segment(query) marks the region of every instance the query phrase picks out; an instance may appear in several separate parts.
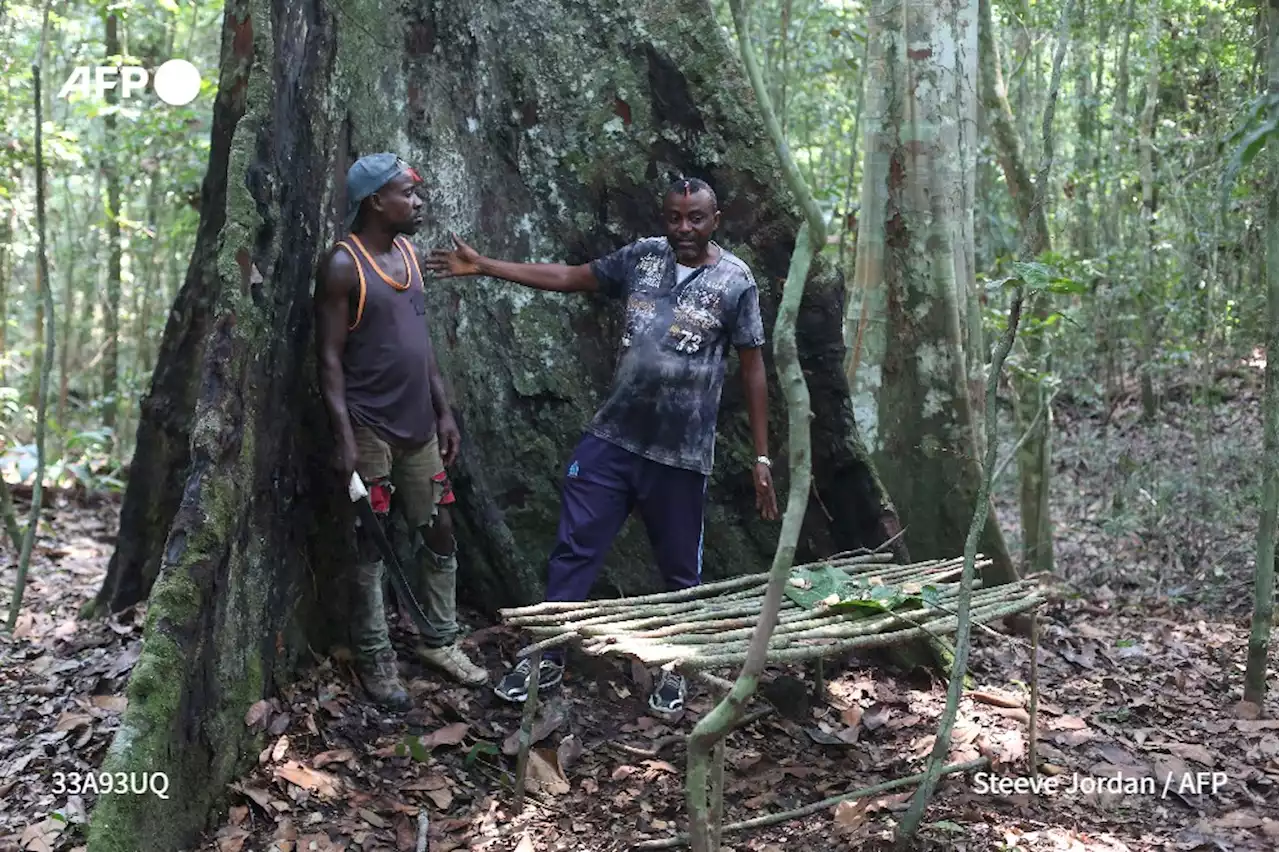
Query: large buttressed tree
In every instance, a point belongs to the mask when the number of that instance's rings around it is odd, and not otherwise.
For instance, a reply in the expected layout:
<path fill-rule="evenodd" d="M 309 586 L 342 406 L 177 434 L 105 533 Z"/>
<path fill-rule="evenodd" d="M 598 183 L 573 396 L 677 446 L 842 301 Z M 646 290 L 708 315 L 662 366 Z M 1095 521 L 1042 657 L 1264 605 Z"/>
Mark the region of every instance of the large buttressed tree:
<path fill-rule="evenodd" d="M 228 0 L 201 229 L 186 280 L 170 319 L 142 418 L 118 544 L 98 605 L 109 610 L 149 601 L 144 648 L 129 687 L 129 707 L 105 768 L 169 772 L 171 798 L 104 797 L 93 814 L 91 849 L 172 850 L 192 841 L 229 780 L 258 749 L 242 719 L 249 705 L 291 677 L 300 654 L 343 638 L 343 611 L 329 609 L 351 553 L 349 504 L 329 467 L 330 427 L 314 381 L 311 299 L 316 260 L 338 234 L 344 170 L 358 155 L 393 149 L 417 165 L 425 179 L 428 225 L 416 240 L 421 251 L 446 243 L 451 229 L 490 256 L 581 263 L 641 236 L 659 233 L 658 195 L 674 172 L 704 177 L 716 187 L 724 216 L 718 240 L 752 265 L 770 331 L 800 216 L 786 189 L 734 52 L 705 1 L 614 3 L 422 0 L 410 6 L 363 0 L 330 5 L 319 0 Z M 462 596 L 488 609 L 537 599 L 558 513 L 557 483 L 569 450 L 609 384 L 618 334 L 619 306 L 584 297 L 543 294 L 485 279 L 428 283 L 431 329 L 465 438 L 455 476 Z M 827 264 L 814 264 L 796 331 L 813 405 L 814 498 L 801 539 L 801 556 L 883 543 L 899 527 L 857 435 L 843 372 L 841 285 Z M 764 570 L 777 528 L 757 520 L 747 471 L 753 454 L 734 361 L 727 379 L 704 545 L 708 577 Z M 616 544 L 603 585 L 638 594 L 655 588 L 643 529 L 632 524 Z M 786 418 L 771 368 L 771 448 L 781 457 Z M 776 484 L 786 494 L 786 470 L 778 466 Z"/>

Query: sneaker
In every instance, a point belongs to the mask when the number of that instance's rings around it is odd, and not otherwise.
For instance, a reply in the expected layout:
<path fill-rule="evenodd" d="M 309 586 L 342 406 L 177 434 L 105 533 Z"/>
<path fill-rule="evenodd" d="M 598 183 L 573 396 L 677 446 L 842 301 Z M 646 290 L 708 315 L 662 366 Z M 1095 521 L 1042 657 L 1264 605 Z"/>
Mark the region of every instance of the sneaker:
<path fill-rule="evenodd" d="M 431 648 L 420 646 L 416 649 L 417 655 L 425 662 L 443 671 L 457 681 L 469 685 L 477 685 L 485 683 L 489 676 L 486 670 L 474 664 L 458 644 L 454 643 L 443 647 Z"/>
<path fill-rule="evenodd" d="M 653 713 L 667 720 L 675 718 L 683 711 L 687 688 L 686 680 L 680 673 L 663 669 L 649 699 L 648 706 Z"/>
<path fill-rule="evenodd" d="M 373 660 L 360 661 L 357 665 L 357 671 L 363 687 L 368 696 L 375 704 L 394 711 L 403 711 L 410 707 L 410 698 L 399 678 L 394 650 L 381 651 Z"/>
<path fill-rule="evenodd" d="M 506 701 L 518 703 L 525 701 L 528 694 L 528 683 L 532 670 L 531 658 L 525 657 L 513 669 L 504 676 L 494 689 L 496 695 Z M 539 695 L 560 686 L 563 676 L 564 668 L 563 664 L 544 658 L 540 664 Z"/>

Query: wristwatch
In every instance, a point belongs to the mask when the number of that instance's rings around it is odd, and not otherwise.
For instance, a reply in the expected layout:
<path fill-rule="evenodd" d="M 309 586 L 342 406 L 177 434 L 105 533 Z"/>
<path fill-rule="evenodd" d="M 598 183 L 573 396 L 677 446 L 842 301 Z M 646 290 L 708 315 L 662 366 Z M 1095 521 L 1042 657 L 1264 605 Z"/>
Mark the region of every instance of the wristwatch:
<path fill-rule="evenodd" d="M 769 457 L 764 455 L 756 456 L 755 463 L 758 464 L 762 464 L 771 469 L 772 465 L 771 461 Z"/>

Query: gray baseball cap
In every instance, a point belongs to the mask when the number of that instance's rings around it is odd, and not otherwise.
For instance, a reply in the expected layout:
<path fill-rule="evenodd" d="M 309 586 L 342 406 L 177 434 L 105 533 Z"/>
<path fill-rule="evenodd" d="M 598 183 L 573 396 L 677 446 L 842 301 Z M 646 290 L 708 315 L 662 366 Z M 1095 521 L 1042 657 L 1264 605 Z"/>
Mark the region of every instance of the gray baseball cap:
<path fill-rule="evenodd" d="M 347 209 L 345 221 L 345 229 L 350 231 L 363 200 L 377 192 L 391 180 L 406 170 L 411 173 L 415 180 L 421 180 L 417 172 L 395 153 L 383 152 L 365 156 L 357 160 L 348 171 L 346 181 Z"/>

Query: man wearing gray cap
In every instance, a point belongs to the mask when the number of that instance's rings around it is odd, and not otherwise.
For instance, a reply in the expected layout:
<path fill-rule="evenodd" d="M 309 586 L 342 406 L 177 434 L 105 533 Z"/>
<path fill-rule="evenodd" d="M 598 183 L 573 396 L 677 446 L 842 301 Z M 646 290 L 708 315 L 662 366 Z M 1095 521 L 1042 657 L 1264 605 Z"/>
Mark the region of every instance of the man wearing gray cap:
<path fill-rule="evenodd" d="M 320 385 L 336 437 L 335 466 L 344 484 L 357 472 L 367 487 L 375 513 L 390 523 L 391 496 L 409 531 L 396 537 L 406 565 L 423 564 L 421 597 L 432 630 L 423 634 L 418 656 L 461 682 L 475 686 L 489 677 L 458 647 L 455 596 L 457 564 L 451 519 L 445 507 L 455 500 L 444 468 L 455 459 L 461 438 L 446 397 L 427 326 L 424 284 L 417 253 L 405 235 L 416 233 L 423 221 L 418 174 L 394 153 L 378 153 L 359 159 L 346 174 L 348 239 L 340 240 L 320 262 L 315 299 Z M 389 640 L 382 594 L 385 567 L 368 537 L 358 532 L 359 555 L 351 631 L 359 676 L 371 700 L 393 709 L 405 709 L 410 701 L 397 673 L 396 656 Z"/>

